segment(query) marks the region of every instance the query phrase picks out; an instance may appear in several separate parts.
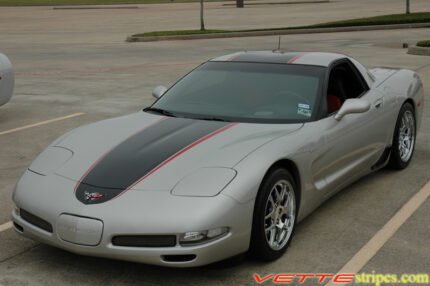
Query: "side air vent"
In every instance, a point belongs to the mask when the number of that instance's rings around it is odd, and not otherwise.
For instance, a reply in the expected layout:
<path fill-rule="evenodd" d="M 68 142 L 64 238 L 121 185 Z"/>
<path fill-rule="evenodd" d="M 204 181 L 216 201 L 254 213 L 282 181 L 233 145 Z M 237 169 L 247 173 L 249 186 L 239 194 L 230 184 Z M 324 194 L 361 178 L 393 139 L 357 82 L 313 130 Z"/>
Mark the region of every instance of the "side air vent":
<path fill-rule="evenodd" d="M 119 236 L 114 236 L 112 239 L 112 244 L 116 246 L 133 247 L 172 247 L 176 245 L 176 235 L 121 235 Z"/>
<path fill-rule="evenodd" d="M 46 231 L 50 233 L 52 233 L 53 232 L 53 228 L 51 224 L 48 222 L 26 211 L 22 209 L 20 209 L 20 215 L 22 219 L 29 223 Z"/>
<path fill-rule="evenodd" d="M 164 255 L 161 257 L 163 261 L 168 262 L 188 262 L 193 261 L 196 257 L 196 255 L 192 254 L 188 254 L 190 255 Z"/>

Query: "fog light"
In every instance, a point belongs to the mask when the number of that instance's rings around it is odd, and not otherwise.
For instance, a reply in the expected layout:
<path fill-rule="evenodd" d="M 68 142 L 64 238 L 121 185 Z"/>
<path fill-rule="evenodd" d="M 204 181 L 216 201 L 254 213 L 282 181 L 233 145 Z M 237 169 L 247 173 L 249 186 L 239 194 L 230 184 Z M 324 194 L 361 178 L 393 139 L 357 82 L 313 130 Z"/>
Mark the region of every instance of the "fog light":
<path fill-rule="evenodd" d="M 218 227 L 220 228 L 209 229 L 211 230 L 199 231 L 193 231 L 184 233 L 180 235 L 180 239 L 179 240 L 180 244 L 184 245 L 197 244 L 210 241 L 221 237 L 225 235 L 229 232 L 229 228 L 227 227 Z"/>
<path fill-rule="evenodd" d="M 204 239 L 206 235 L 206 232 L 204 231 L 202 232 L 187 232 L 182 236 L 181 241 L 190 241 L 188 242 L 198 241 Z"/>
<path fill-rule="evenodd" d="M 226 234 L 228 232 L 228 228 L 226 227 L 219 227 L 221 228 L 217 228 L 209 230 L 208 229 L 207 236 L 209 238 L 213 238 Z"/>

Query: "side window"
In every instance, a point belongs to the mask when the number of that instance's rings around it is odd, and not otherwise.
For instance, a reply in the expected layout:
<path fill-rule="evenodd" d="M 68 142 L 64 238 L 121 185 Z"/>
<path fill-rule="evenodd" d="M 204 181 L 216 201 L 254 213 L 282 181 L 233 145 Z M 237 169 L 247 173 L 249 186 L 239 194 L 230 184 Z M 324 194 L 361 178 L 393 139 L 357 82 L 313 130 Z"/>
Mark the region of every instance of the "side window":
<path fill-rule="evenodd" d="M 347 61 L 343 61 L 336 65 L 331 69 L 329 79 L 327 91 L 327 108 L 328 114 L 335 112 L 340 109 L 344 101 L 350 98 L 356 98 L 360 96 L 368 90 L 368 88 L 366 84 L 355 67 L 351 66 L 353 65 Z"/>

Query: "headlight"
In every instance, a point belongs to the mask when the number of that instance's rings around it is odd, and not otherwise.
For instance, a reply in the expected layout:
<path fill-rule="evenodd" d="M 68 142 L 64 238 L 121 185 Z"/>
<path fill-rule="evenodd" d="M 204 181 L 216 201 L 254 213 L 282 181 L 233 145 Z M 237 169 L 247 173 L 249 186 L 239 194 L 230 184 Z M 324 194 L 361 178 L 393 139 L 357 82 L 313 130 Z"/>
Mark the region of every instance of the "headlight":
<path fill-rule="evenodd" d="M 29 169 L 30 170 L 41 175 L 47 175 L 57 170 L 62 166 L 73 156 L 73 152 L 68 149 L 61 147 L 49 147 L 43 151 L 35 160 L 30 166 Z"/>
<path fill-rule="evenodd" d="M 174 195 L 183 196 L 195 196 L 206 197 L 215 196 L 221 192 L 234 178 L 236 176 L 236 172 L 234 169 L 217 167 L 208 167 L 204 168 L 201 168 L 182 179 L 173 189 L 171 193 Z"/>
<path fill-rule="evenodd" d="M 184 233 L 180 235 L 179 241 L 181 245 L 190 245 L 199 244 L 211 241 L 224 236 L 229 233 L 229 228 L 227 227 L 218 227 L 220 228 L 209 229 L 211 230 L 199 231 L 192 231 Z"/>

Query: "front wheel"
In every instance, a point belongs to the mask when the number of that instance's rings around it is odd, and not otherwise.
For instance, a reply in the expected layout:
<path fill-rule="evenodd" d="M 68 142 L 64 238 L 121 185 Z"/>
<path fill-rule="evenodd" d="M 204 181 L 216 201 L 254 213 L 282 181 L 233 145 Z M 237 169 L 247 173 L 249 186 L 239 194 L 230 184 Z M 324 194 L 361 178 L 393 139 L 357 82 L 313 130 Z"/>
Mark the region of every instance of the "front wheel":
<path fill-rule="evenodd" d="M 278 168 L 270 172 L 263 181 L 256 199 L 254 210 L 253 224 L 251 241 L 250 252 L 256 259 L 267 261 L 272 261 L 281 257 L 288 247 L 295 230 L 297 209 L 296 204 L 296 184 L 291 174 L 286 169 Z"/>
<path fill-rule="evenodd" d="M 400 110 L 396 124 L 393 141 L 389 164 L 391 168 L 400 170 L 406 168 L 409 164 L 412 158 L 413 153 L 415 145 L 416 129 L 416 123 L 415 119 L 413 106 L 409 103 L 405 103 Z"/>

